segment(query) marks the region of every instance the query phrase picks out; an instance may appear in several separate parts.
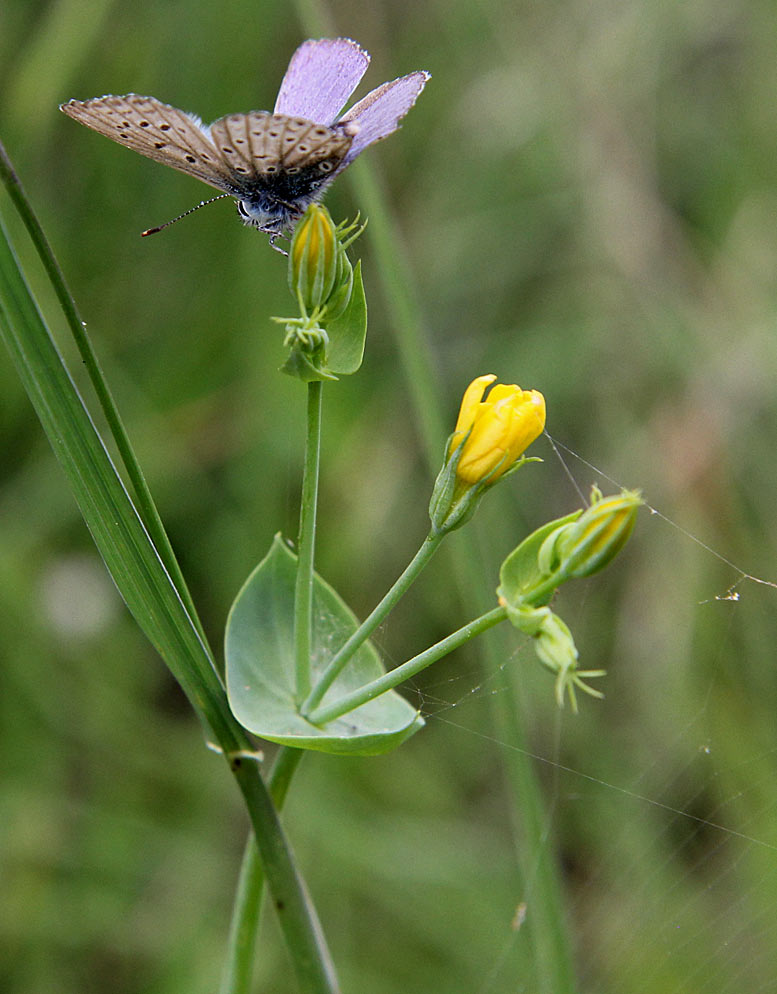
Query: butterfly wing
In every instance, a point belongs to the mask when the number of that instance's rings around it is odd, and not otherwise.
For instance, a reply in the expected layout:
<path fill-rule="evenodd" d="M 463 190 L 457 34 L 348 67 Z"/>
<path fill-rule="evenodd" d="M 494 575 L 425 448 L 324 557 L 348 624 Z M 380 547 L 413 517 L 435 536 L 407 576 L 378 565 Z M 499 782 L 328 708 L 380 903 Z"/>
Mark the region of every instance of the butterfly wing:
<path fill-rule="evenodd" d="M 59 108 L 68 116 L 107 137 L 150 158 L 196 178 L 215 188 L 232 194 L 236 192 L 234 180 L 227 164 L 215 148 L 197 118 L 151 97 L 130 94 L 123 96 L 105 96 L 84 101 L 72 100 Z"/>
<path fill-rule="evenodd" d="M 291 59 L 281 85 L 274 109 L 275 113 L 302 118 L 323 124 L 331 125 L 365 73 L 370 61 L 369 55 L 355 42 L 346 38 L 308 40 L 298 47 Z"/>
<path fill-rule="evenodd" d="M 354 105 L 340 120 L 340 124 L 353 123 L 359 128 L 341 167 L 344 168 L 371 144 L 386 137 L 398 129 L 402 119 L 412 107 L 430 77 L 429 72 L 417 71 L 408 75 L 383 84 Z"/>
<path fill-rule="evenodd" d="M 293 176 L 314 167 L 318 168 L 322 175 L 335 171 L 345 157 L 351 145 L 355 128 L 342 127 L 330 128 L 303 118 L 255 111 L 247 114 L 232 114 L 215 121 L 209 128 L 215 151 L 240 179 L 240 185 L 249 188 L 255 182 L 272 182 L 272 177 Z"/>

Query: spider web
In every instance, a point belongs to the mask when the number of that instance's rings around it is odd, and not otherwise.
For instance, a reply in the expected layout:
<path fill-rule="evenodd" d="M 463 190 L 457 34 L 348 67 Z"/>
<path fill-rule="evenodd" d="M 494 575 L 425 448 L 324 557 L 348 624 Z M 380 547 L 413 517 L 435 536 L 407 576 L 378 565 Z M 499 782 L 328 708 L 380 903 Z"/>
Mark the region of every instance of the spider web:
<path fill-rule="evenodd" d="M 415 686 L 419 704 L 431 727 L 444 727 L 492 746 L 503 757 L 516 746 L 483 730 L 472 710 L 485 700 L 507 694 L 512 701 L 511 679 L 516 669 L 532 680 L 521 706 L 531 745 L 524 753 L 544 786 L 545 838 L 559 860 L 580 991 L 676 994 L 683 992 L 777 992 L 777 850 L 775 770 L 777 751 L 769 704 L 774 699 L 773 676 L 766 666 L 773 643 L 759 638 L 774 611 L 774 581 L 748 571 L 651 504 L 638 525 L 636 544 L 649 545 L 661 528 L 663 546 L 673 550 L 678 563 L 688 551 L 702 557 L 716 578 L 705 581 L 704 597 L 686 596 L 681 612 L 699 629 L 715 629 L 707 639 L 681 637 L 673 664 L 651 673 L 644 659 L 629 661 L 628 640 L 614 632 L 616 662 L 608 660 L 604 702 L 582 699 L 578 717 L 537 702 L 552 695 L 547 675 L 537 671 L 531 647 L 516 641 L 501 663 L 484 671 L 471 661 L 451 677 L 443 667 Z M 512 919 L 505 917 L 502 934 L 494 936 L 493 959 L 474 994 L 539 990 L 534 979 L 516 979 L 514 956 L 525 939 L 524 923 L 532 918 L 539 856 L 520 861 L 522 874 Z M 580 638 L 577 631 L 596 610 L 597 589 L 589 586 L 569 618 L 584 665 L 596 653 L 595 630 Z M 577 494 L 585 496 L 567 460 L 573 458 L 615 488 L 621 485 L 558 441 L 549 442 Z M 663 597 L 678 597 L 671 583 L 646 599 L 654 610 Z M 732 578 L 714 588 L 719 567 Z M 749 634 L 751 659 L 742 651 Z M 694 668 L 702 671 L 685 687 Z"/>

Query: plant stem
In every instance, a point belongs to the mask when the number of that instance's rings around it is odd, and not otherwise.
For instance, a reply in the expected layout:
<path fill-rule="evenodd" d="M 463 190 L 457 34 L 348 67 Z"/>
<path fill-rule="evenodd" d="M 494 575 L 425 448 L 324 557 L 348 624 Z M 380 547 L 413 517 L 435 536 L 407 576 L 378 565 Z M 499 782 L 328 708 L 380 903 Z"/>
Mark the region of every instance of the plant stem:
<path fill-rule="evenodd" d="M 507 618 L 506 608 L 500 606 L 472 621 L 447 637 L 389 672 L 326 706 L 312 712 L 307 719 L 314 724 L 323 725 L 347 713 L 377 697 L 415 675 L 478 635 Z"/>
<path fill-rule="evenodd" d="M 308 717 L 319 704 L 334 681 L 356 652 L 382 622 L 414 581 L 429 561 L 445 535 L 430 533 L 408 566 L 379 603 L 334 656 L 300 709 L 302 714 Z"/>
<path fill-rule="evenodd" d="M 246 802 L 261 855 L 262 868 L 270 887 L 273 902 L 288 947 L 293 956 L 298 981 L 305 994 L 339 994 L 339 988 L 333 965 L 324 940 L 321 926 L 303 882 L 296 869 L 293 855 L 279 822 L 278 814 L 259 772 L 248 768 L 257 764 L 244 762 L 236 769 L 232 763 L 233 772 Z"/>
<path fill-rule="evenodd" d="M 219 994 L 251 994 L 256 950 L 256 942 L 265 878 L 255 836 L 252 830 L 247 839 L 242 860 L 230 927 L 227 952 Z M 269 790 L 276 807 L 280 811 L 283 805 L 291 779 L 304 754 L 303 750 L 281 747 L 278 752 L 269 778 Z"/>
<path fill-rule="evenodd" d="M 256 941 L 264 880 L 260 858 L 254 834 L 250 832 L 244 850 L 233 907 L 225 961 L 219 994 L 250 994 L 254 969 Z"/>
<path fill-rule="evenodd" d="M 297 700 L 302 701 L 308 697 L 311 688 L 310 659 L 312 636 L 312 619 L 316 522 L 320 453 L 321 421 L 323 384 L 319 380 L 308 383 L 307 428 L 305 458 L 303 476 L 298 543 L 298 560 L 295 593 L 295 613 L 294 624 Z"/>

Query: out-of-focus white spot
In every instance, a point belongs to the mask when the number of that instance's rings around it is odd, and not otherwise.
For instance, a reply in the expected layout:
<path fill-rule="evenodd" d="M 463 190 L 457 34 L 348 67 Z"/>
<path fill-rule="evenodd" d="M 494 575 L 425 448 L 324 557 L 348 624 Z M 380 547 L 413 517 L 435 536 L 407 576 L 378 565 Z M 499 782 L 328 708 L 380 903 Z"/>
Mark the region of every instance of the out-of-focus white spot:
<path fill-rule="evenodd" d="M 86 639 L 95 637 L 109 627 L 119 611 L 121 601 L 102 563 L 98 558 L 85 555 L 75 555 L 61 558 L 51 563 L 43 579 L 41 591 L 41 606 L 50 625 L 61 637 L 73 639 Z"/>

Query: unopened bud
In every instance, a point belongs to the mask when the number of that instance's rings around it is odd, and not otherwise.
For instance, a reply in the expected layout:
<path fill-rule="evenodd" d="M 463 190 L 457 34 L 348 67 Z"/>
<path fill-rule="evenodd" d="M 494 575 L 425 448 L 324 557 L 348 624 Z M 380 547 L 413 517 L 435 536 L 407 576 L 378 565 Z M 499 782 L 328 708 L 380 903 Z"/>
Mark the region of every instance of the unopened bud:
<path fill-rule="evenodd" d="M 586 577 L 605 567 L 622 549 L 632 532 L 639 507 L 644 503 L 637 491 L 623 491 L 618 495 L 603 498 L 598 489 L 594 487 L 590 505 L 576 521 L 563 527 L 548 538 L 540 551 L 540 560 L 546 564 L 547 571 L 557 571 L 564 579 Z"/>
<path fill-rule="evenodd" d="M 484 399 L 486 388 L 496 380 L 496 376 L 489 374 L 475 379 L 465 391 L 456 427 L 449 446 L 449 456 L 453 456 L 458 446 L 462 446 L 455 472 L 462 483 L 473 485 L 483 482 L 494 482 L 513 466 L 526 449 L 543 432 L 546 413 L 544 396 L 537 390 L 526 391 L 513 384 L 496 384 Z"/>
<path fill-rule="evenodd" d="M 289 285 L 292 293 L 299 301 L 306 314 L 311 315 L 324 307 L 335 289 L 338 275 L 343 269 L 339 256 L 344 253 L 338 240 L 335 226 L 326 208 L 316 203 L 310 205 L 296 227 L 292 240 L 289 255 Z"/>

